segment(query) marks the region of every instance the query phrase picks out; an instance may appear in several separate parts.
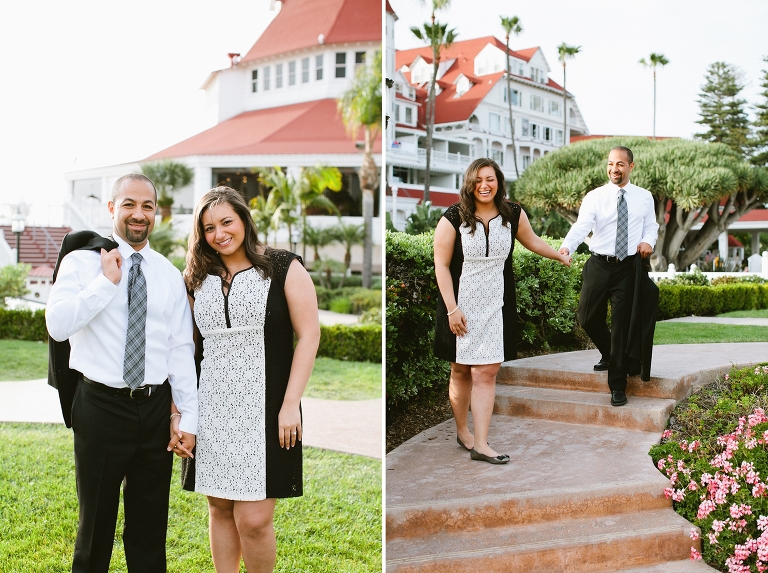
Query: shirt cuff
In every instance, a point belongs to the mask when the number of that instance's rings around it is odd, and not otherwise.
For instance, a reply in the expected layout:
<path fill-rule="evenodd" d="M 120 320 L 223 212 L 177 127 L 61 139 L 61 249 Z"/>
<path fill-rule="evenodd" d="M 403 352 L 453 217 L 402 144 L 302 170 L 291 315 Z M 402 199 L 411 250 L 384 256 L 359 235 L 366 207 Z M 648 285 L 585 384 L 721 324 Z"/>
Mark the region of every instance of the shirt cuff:
<path fill-rule="evenodd" d="M 196 435 L 197 431 L 197 427 L 198 421 L 197 416 L 190 413 L 182 413 L 181 419 L 179 423 L 179 429 L 180 431 Z"/>
<path fill-rule="evenodd" d="M 118 285 L 115 284 L 103 274 L 99 274 L 92 282 L 90 286 L 92 292 L 101 298 L 108 301 L 112 298 L 118 289 Z"/>

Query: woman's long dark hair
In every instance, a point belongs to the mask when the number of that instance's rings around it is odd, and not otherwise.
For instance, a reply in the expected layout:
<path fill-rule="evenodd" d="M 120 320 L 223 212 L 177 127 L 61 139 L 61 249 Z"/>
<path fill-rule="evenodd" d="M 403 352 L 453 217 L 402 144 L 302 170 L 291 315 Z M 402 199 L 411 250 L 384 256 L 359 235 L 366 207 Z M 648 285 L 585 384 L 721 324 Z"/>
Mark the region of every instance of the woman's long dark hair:
<path fill-rule="evenodd" d="M 202 218 L 206 211 L 220 204 L 229 204 L 244 224 L 245 234 L 243 244 L 247 257 L 262 277 L 267 278 L 272 276 L 272 265 L 268 256 L 259 253 L 259 248 L 264 247 L 258 238 L 257 232 L 248 207 L 244 200 L 238 192 L 228 186 L 218 186 L 205 194 L 198 203 L 193 216 L 193 226 L 189 237 L 184 278 L 188 290 L 193 291 L 198 288 L 209 274 L 227 279 L 230 274 L 218 254 L 206 241 Z"/>
<path fill-rule="evenodd" d="M 478 220 L 475 214 L 475 202 L 474 193 L 479 170 L 485 167 L 490 167 L 494 169 L 498 184 L 498 188 L 494 198 L 494 202 L 502 218 L 502 224 L 507 226 L 514 213 L 508 202 L 504 175 L 497 163 L 490 158 L 479 158 L 472 162 L 467 169 L 464 176 L 464 180 L 459 193 L 460 200 L 459 211 L 462 223 L 470 228 L 470 234 L 474 234 Z"/>

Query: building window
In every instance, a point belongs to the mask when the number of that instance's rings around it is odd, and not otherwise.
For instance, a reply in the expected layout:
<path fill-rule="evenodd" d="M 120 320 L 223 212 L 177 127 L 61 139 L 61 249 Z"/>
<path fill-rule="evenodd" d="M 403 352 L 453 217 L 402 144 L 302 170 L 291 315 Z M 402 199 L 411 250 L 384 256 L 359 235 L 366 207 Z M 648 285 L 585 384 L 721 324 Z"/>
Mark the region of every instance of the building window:
<path fill-rule="evenodd" d="M 553 116 L 560 117 L 561 115 L 560 106 L 560 102 L 553 100 L 549 100 L 548 110 L 549 114 Z"/>
<path fill-rule="evenodd" d="M 500 115 L 495 113 L 489 113 L 489 123 L 490 131 L 498 134 L 501 130 L 500 121 Z"/>
<path fill-rule="evenodd" d="M 543 103 L 543 98 L 540 96 L 531 94 L 530 99 L 530 109 L 535 111 L 544 112 Z"/>
<path fill-rule="evenodd" d="M 256 69 L 252 71 L 252 92 L 255 93 L 258 91 L 258 70 Z"/>
<path fill-rule="evenodd" d="M 336 65 L 335 74 L 335 78 L 342 78 L 346 77 L 346 52 L 337 52 L 335 56 Z"/>
<path fill-rule="evenodd" d="M 263 85 L 265 91 L 269 90 L 270 88 L 270 66 L 269 68 L 268 66 L 264 68 L 264 72 Z"/>
<path fill-rule="evenodd" d="M 556 133 L 556 143 L 559 145 L 563 145 L 564 141 L 563 140 L 563 130 L 557 130 Z"/>
<path fill-rule="evenodd" d="M 499 166 L 503 166 L 503 161 L 504 155 L 502 150 L 492 150 L 491 153 L 491 159 L 495 161 Z"/>
<path fill-rule="evenodd" d="M 544 127 L 544 139 L 549 142 L 551 142 L 553 138 L 552 139 L 553 132 L 552 128 L 548 127 Z"/>
<path fill-rule="evenodd" d="M 398 123 L 400 122 L 400 105 L 396 104 L 395 103 L 394 110 L 394 114 L 395 122 Z"/>
<path fill-rule="evenodd" d="M 505 104 L 511 99 L 512 104 L 516 106 L 520 106 L 520 101 L 521 101 L 520 97 L 521 95 L 519 91 L 510 87 L 508 91 L 506 88 L 503 91 L 503 100 Z M 508 98 L 508 94 L 510 94 L 512 98 Z"/>
<path fill-rule="evenodd" d="M 275 88 L 283 88 L 283 64 L 281 63 L 276 65 L 275 84 Z"/>
<path fill-rule="evenodd" d="M 530 155 L 522 155 L 522 168 L 525 169 L 531 164 L 531 159 Z"/>
<path fill-rule="evenodd" d="M 409 169 L 401 167 L 393 166 L 393 178 L 399 179 L 400 183 L 404 183 L 406 184 L 410 183 Z"/>
<path fill-rule="evenodd" d="M 319 81 L 323 79 L 323 55 L 321 54 L 316 56 L 316 80 Z"/>
<path fill-rule="evenodd" d="M 523 117 L 521 124 L 521 134 L 524 138 L 529 136 L 529 120 L 524 118 Z"/>
<path fill-rule="evenodd" d="M 355 70 L 358 71 L 356 70 L 365 64 L 365 59 L 366 53 L 364 52 L 356 52 L 355 55 Z"/>
<path fill-rule="evenodd" d="M 412 112 L 412 108 L 406 105 L 405 110 L 405 123 L 411 125 L 413 124 Z"/>
<path fill-rule="evenodd" d="M 540 136 L 540 127 L 536 124 L 531 124 L 531 137 L 537 140 Z"/>
<path fill-rule="evenodd" d="M 309 74 L 310 58 L 302 58 L 302 83 L 309 83 Z"/>
<path fill-rule="evenodd" d="M 292 86 L 296 84 L 296 61 L 291 61 L 288 65 L 288 86 Z"/>

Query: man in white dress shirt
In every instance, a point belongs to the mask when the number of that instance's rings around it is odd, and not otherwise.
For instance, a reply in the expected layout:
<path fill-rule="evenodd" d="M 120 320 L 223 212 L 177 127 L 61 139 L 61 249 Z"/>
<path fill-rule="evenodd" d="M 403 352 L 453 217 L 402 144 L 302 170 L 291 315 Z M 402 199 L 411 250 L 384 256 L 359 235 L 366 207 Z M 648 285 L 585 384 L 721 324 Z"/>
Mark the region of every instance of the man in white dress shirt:
<path fill-rule="evenodd" d="M 121 484 L 123 488 L 125 518 L 123 541 L 129 573 L 164 573 L 166 569 L 165 545 L 173 451 L 193 449 L 197 427 L 198 405 L 191 315 L 184 283 L 178 270 L 167 259 L 149 248 L 148 237 L 154 226 L 157 196 L 153 183 L 143 175 L 131 174 L 116 180 L 108 207 L 113 219 L 113 237 L 119 247 L 111 251 L 72 251 L 63 259 L 47 305 L 46 323 L 53 340 L 71 340 L 70 367 L 82 374 L 72 404 L 76 477 L 79 506 L 79 522 L 72 569 L 73 573 L 107 573 L 113 548 Z M 171 398 L 181 413 L 178 432 L 169 443 Z M 129 310 L 129 289 L 135 302 Z"/>
<path fill-rule="evenodd" d="M 592 255 L 583 268 L 583 282 L 577 316 L 579 322 L 601 353 L 601 359 L 593 368 L 598 371 L 608 371 L 608 383 L 611 394 L 611 404 L 618 407 L 627 403 L 626 392 L 628 362 L 626 352 L 635 281 L 634 258 L 638 255 L 646 259 L 653 251 L 658 232 L 653 197 L 649 191 L 629 183 L 629 176 L 634 167 L 632 151 L 625 147 L 615 147 L 609 152 L 607 168 L 610 183 L 589 192 L 582 201 L 578 218 L 564 239 L 560 252 L 567 255 L 573 252 L 591 231 L 590 251 Z M 608 299 L 612 307 L 611 328 L 606 323 Z"/>

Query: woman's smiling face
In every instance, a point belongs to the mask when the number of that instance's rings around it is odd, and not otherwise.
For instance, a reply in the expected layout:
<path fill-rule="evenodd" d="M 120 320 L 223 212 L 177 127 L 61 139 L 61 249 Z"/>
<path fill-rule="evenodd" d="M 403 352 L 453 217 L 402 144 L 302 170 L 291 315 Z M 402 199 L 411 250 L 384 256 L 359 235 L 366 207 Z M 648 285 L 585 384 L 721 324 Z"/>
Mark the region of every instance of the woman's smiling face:
<path fill-rule="evenodd" d="M 498 189 L 498 182 L 495 171 L 491 166 L 485 166 L 478 170 L 475 186 L 474 197 L 476 204 L 492 204 Z"/>
<path fill-rule="evenodd" d="M 245 230 L 243 222 L 231 206 L 226 201 L 211 206 L 202 216 L 203 228 L 206 242 L 216 251 L 223 256 L 234 254 L 242 246 L 245 236 Z"/>

